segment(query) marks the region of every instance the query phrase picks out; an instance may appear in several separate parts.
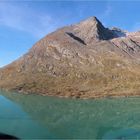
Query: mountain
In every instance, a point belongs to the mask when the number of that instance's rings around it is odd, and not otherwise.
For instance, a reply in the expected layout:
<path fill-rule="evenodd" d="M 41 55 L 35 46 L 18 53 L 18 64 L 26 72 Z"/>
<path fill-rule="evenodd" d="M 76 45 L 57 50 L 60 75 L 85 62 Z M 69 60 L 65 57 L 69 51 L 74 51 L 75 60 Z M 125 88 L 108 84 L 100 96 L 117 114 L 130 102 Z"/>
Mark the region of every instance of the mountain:
<path fill-rule="evenodd" d="M 36 93 L 44 95 L 59 96 L 65 97 L 84 98 L 89 98 L 117 96 L 121 96 L 140 95 L 140 74 L 139 70 L 140 66 L 140 32 L 136 32 L 130 33 L 115 27 L 116 28 L 108 28 L 104 27 L 102 23 L 95 17 L 92 17 L 73 25 L 61 28 L 56 31 L 49 34 L 35 44 L 27 53 L 17 60 L 10 64 L 0 69 L 0 89 L 15 90 L 19 92 L 30 93 Z"/>

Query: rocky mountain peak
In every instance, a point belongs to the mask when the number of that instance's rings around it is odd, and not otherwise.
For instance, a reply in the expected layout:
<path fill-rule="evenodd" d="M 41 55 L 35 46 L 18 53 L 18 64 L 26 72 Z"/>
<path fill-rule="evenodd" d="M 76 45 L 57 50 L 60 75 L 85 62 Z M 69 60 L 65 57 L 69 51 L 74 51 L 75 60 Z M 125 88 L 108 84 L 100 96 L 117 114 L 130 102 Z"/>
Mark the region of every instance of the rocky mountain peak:
<path fill-rule="evenodd" d="M 115 35 L 112 31 L 107 28 L 105 28 L 101 22 L 95 17 L 94 16 L 89 18 L 85 20 L 84 20 L 79 23 L 75 25 L 74 30 L 74 34 L 79 37 L 83 40 L 88 44 L 89 44 L 95 40 L 97 41 L 98 40 L 105 40 L 112 39 Z"/>
<path fill-rule="evenodd" d="M 96 18 L 98 17 L 93 16 L 88 18 L 87 19 L 80 22 L 79 24 L 82 25 L 83 24 L 87 26 L 94 27 L 96 25 L 102 25 L 103 26 L 101 22 Z"/>

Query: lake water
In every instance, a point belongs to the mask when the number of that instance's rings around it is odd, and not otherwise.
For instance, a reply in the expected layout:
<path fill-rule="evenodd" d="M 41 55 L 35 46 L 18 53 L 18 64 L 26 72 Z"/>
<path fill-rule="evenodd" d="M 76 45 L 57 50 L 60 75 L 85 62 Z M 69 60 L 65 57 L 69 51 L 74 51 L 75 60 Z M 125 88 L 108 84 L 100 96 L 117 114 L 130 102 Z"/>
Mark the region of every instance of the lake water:
<path fill-rule="evenodd" d="M 56 138 L 79 139 L 83 138 L 88 139 L 86 138 L 103 139 L 114 139 L 112 138 L 119 139 L 140 139 L 140 98 L 127 98 L 107 99 L 87 100 L 65 99 L 54 97 L 45 97 L 37 95 L 24 95 L 17 93 L 10 93 L 0 91 L 0 132 L 12 135 L 22 139 L 33 139 L 37 138 L 41 139 L 48 138 L 46 139 Z"/>

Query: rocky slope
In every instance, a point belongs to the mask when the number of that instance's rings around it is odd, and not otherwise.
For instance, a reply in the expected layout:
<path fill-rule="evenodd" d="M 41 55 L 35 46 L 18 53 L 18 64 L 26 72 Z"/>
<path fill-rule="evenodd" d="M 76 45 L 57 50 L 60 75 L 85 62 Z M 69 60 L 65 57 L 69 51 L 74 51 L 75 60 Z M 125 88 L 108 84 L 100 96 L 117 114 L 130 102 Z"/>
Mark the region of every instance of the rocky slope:
<path fill-rule="evenodd" d="M 32 93 L 36 93 L 46 95 L 81 98 L 91 98 L 111 96 L 119 96 L 140 95 L 140 74 L 139 70 L 140 66 L 140 32 L 130 33 L 117 28 L 105 28 L 99 20 L 95 17 L 91 17 L 86 20 L 80 22 L 80 23 L 59 29 L 56 31 L 46 36 L 35 44 L 28 53 L 14 62 L 1 69 L 0 70 L 0 88 L 2 89 L 15 90 L 21 92 Z"/>

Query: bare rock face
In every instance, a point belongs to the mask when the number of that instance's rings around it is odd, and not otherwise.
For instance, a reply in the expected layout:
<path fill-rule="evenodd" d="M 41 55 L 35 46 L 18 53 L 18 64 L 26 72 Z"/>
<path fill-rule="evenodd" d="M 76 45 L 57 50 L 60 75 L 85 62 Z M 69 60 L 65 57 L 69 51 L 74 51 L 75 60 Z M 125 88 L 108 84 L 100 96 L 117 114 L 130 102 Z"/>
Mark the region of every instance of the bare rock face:
<path fill-rule="evenodd" d="M 136 59 L 140 59 L 140 32 L 137 32 L 133 33 L 127 33 L 127 35 L 125 37 L 115 38 L 110 41 L 117 47 L 121 49 L 125 52 L 131 57 Z"/>
<path fill-rule="evenodd" d="M 77 23 L 74 27 L 74 34 L 79 37 L 83 39 L 87 44 L 89 44 L 96 40 L 107 40 L 111 39 L 115 37 L 118 37 L 117 33 L 115 33 L 115 30 L 111 30 L 107 28 L 105 28 L 99 20 L 95 17 L 91 17 L 87 19 L 88 20 L 83 21 L 78 24 Z"/>
<path fill-rule="evenodd" d="M 105 28 L 99 20 L 95 17 L 91 17 L 86 20 L 82 21 L 77 24 L 62 28 L 46 36 L 35 44 L 30 50 L 29 52 L 14 62 L 8 65 L 0 70 L 0 88 L 4 89 L 13 90 L 26 93 L 36 93 L 45 95 L 69 97 L 82 98 L 93 98 L 109 96 L 119 96 L 140 95 L 140 74 L 139 70 L 140 66 L 140 32 L 130 33 L 117 28 Z"/>

